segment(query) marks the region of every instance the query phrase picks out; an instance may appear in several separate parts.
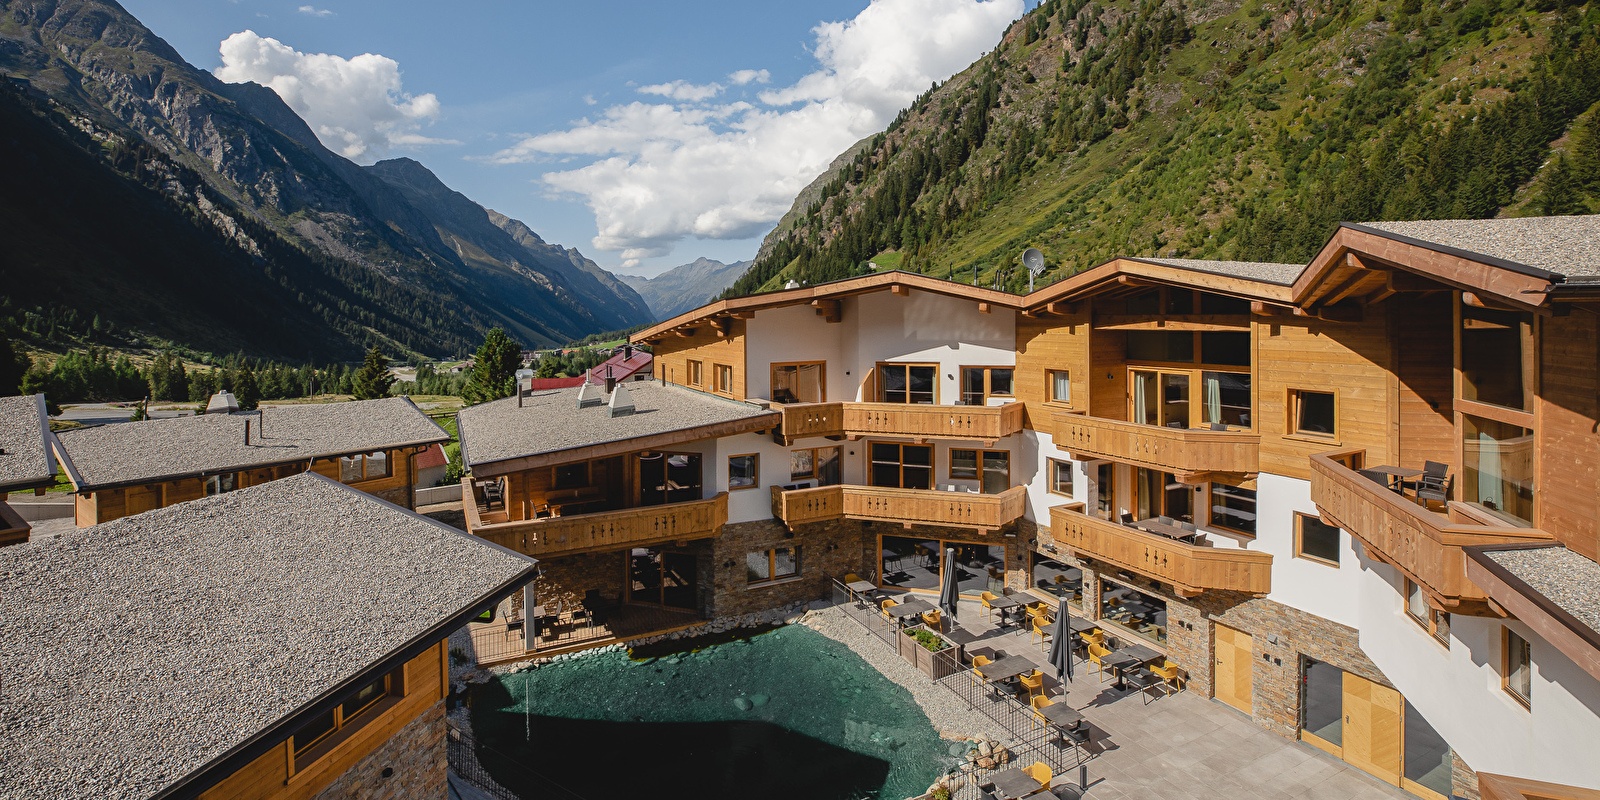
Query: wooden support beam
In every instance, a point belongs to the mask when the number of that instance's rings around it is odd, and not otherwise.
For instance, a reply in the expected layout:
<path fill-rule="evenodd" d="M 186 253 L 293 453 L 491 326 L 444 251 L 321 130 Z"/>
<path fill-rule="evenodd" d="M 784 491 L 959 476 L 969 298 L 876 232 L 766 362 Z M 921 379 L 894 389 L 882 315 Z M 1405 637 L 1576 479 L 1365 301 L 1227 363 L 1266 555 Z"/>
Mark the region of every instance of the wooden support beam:
<path fill-rule="evenodd" d="M 1272 304 L 1262 301 L 1251 301 L 1251 314 L 1257 316 L 1280 316 L 1286 314 L 1289 309 L 1278 305 Z"/>
<path fill-rule="evenodd" d="M 910 291 L 909 287 L 899 284 L 894 284 L 890 287 L 893 295 L 908 296 Z"/>
<path fill-rule="evenodd" d="M 736 319 L 746 320 L 753 319 L 755 315 L 755 311 L 751 310 L 740 310 L 738 311 L 731 312 L 730 316 Z"/>
<path fill-rule="evenodd" d="M 991 313 L 991 304 L 987 302 L 980 302 L 977 306 L 979 313 L 986 314 Z"/>
<path fill-rule="evenodd" d="M 675 329 L 673 332 L 678 338 L 689 338 L 695 336 L 697 332 L 697 329 L 692 327 Z"/>
<path fill-rule="evenodd" d="M 1075 313 L 1078 308 L 1078 304 L 1074 302 L 1060 301 L 1052 301 L 1045 306 L 1048 313 L 1059 315 L 1069 315 Z"/>
<path fill-rule="evenodd" d="M 842 305 L 840 300 L 834 299 L 818 299 L 812 301 L 811 305 L 819 316 L 823 317 L 827 323 L 839 323 L 842 318 Z"/>

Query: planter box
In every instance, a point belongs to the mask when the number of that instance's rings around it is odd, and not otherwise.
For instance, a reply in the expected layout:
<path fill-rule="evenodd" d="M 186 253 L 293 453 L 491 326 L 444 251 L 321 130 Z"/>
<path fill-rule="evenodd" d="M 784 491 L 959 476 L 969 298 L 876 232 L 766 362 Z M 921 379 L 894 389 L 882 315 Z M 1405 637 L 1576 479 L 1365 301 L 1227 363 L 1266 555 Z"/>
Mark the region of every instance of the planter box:
<path fill-rule="evenodd" d="M 961 647 L 936 632 L 936 635 L 949 646 L 936 652 L 928 650 L 917 641 L 912 632 L 920 630 L 929 630 L 924 626 L 917 626 L 907 630 L 900 639 L 900 654 L 932 680 L 939 680 L 962 669 L 962 656 Z"/>
<path fill-rule="evenodd" d="M 917 651 L 924 650 L 914 637 L 912 631 L 921 629 L 921 625 L 910 628 L 903 629 L 897 637 L 899 655 L 907 662 L 915 666 L 917 662 Z"/>

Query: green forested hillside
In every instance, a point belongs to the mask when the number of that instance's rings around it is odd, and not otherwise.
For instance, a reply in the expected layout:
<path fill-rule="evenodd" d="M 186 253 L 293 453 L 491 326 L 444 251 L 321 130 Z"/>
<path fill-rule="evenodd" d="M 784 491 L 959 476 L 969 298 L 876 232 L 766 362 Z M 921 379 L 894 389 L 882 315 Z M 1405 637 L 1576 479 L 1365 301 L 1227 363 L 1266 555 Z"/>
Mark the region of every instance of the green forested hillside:
<path fill-rule="evenodd" d="M 1015 258 L 1027 246 L 1042 248 L 1055 278 L 1123 254 L 1305 261 L 1341 221 L 1600 212 L 1600 5 L 1545 0 L 1395 1 L 1321 0 L 1306 3 L 1049 0 L 1012 26 L 995 50 L 915 103 L 769 235 L 760 256 L 729 294 L 747 294 L 793 279 L 815 282 L 859 274 L 891 252 L 906 270 L 1021 288 L 1027 284 Z"/>

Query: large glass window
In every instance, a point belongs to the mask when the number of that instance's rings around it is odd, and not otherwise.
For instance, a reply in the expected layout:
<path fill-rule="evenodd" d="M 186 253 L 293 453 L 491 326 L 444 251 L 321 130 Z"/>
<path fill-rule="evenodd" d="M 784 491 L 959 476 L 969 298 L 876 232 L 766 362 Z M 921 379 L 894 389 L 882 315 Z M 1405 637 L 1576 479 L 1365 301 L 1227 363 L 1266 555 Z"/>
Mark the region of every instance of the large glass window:
<path fill-rule="evenodd" d="M 1005 547 L 946 540 L 928 540 L 911 537 L 883 536 L 881 542 L 883 565 L 881 583 L 886 586 L 917 590 L 938 591 L 942 584 L 942 555 L 946 548 L 954 549 L 956 553 L 958 591 L 965 595 L 976 595 L 984 591 L 1000 592 L 1004 587 L 1005 567 Z"/>
<path fill-rule="evenodd" d="M 1195 362 L 1194 335 L 1188 332 L 1147 331 L 1129 331 L 1126 340 L 1126 354 L 1129 361 Z"/>
<path fill-rule="evenodd" d="M 823 401 L 825 392 L 824 374 L 825 362 L 808 362 L 795 364 L 776 364 L 772 366 L 771 379 L 771 400 L 781 403 L 815 403 Z"/>
<path fill-rule="evenodd" d="M 937 367 L 932 365 L 884 364 L 879 366 L 879 379 L 882 390 L 882 401 L 891 403 L 932 404 L 936 402 Z"/>
<path fill-rule="evenodd" d="M 1527 526 L 1532 524 L 1535 489 L 1533 437 L 1530 430 L 1514 425 L 1463 414 L 1463 478 L 1459 496 L 1462 501 L 1478 506 L 1515 525 Z"/>
<path fill-rule="evenodd" d="M 759 484 L 759 454 L 742 454 L 728 457 L 728 489 L 733 490 L 756 488 Z"/>
<path fill-rule="evenodd" d="M 841 447 L 808 448 L 791 451 L 790 480 L 796 482 L 814 479 L 819 486 L 837 485 L 841 482 L 840 457 Z"/>
<path fill-rule="evenodd" d="M 390 476 L 390 462 L 386 451 L 379 451 L 368 454 L 344 456 L 340 458 L 340 470 L 341 482 L 350 483 L 376 479 Z"/>
<path fill-rule="evenodd" d="M 1147 469 L 1135 468 L 1135 516 L 1139 519 L 1148 519 L 1161 516 L 1166 516 L 1177 520 L 1192 521 L 1193 517 L 1191 498 L 1193 487 L 1178 482 L 1173 474 Z"/>
<path fill-rule="evenodd" d="M 205 482 L 205 492 L 207 496 L 221 494 L 233 491 L 236 487 L 236 473 L 225 473 L 206 477 Z"/>
<path fill-rule="evenodd" d="M 1030 575 L 1030 588 L 1065 601 L 1078 608 L 1082 608 L 1082 571 L 1077 567 L 1051 559 L 1038 553 L 1033 553 Z"/>
<path fill-rule="evenodd" d="M 1013 395 L 1013 369 L 1009 367 L 966 367 L 961 369 L 962 403 L 968 405 L 987 405 L 990 397 L 1009 397 Z"/>
<path fill-rule="evenodd" d="M 684 609 L 696 609 L 699 603 L 697 576 L 698 566 L 696 556 L 692 553 L 671 552 L 650 548 L 633 548 L 626 554 L 629 572 L 628 601 Z"/>
<path fill-rule="evenodd" d="M 700 500 L 702 493 L 701 455 L 697 454 L 646 452 L 636 457 L 641 493 L 641 505 L 647 506 Z"/>
<path fill-rule="evenodd" d="M 1115 464 L 1110 462 L 1100 462 L 1095 465 L 1094 477 L 1095 509 L 1102 518 L 1110 520 L 1115 518 L 1116 507 L 1115 490 Z"/>
<path fill-rule="evenodd" d="M 1525 705 L 1531 706 L 1531 692 L 1532 676 L 1531 647 L 1528 641 L 1508 628 L 1503 628 L 1503 639 L 1504 661 L 1502 675 L 1504 689 Z"/>
<path fill-rule="evenodd" d="M 1101 618 L 1112 621 L 1141 636 L 1159 643 L 1166 642 L 1167 618 L 1167 605 L 1164 599 L 1102 578 L 1100 602 Z"/>
<path fill-rule="evenodd" d="M 1210 518 L 1211 526 L 1252 536 L 1256 533 L 1256 490 L 1217 483 L 1212 483 L 1211 488 L 1212 505 Z"/>
<path fill-rule="evenodd" d="M 1337 436 L 1336 396 L 1331 392 L 1304 390 L 1290 390 L 1290 401 L 1292 433 L 1317 436 L 1333 437 Z"/>
<path fill-rule="evenodd" d="M 1201 422 L 1207 425 L 1226 425 L 1232 427 L 1251 427 L 1251 375 L 1246 373 L 1206 371 L 1201 373 L 1202 399 Z"/>
<path fill-rule="evenodd" d="M 869 472 L 869 481 L 872 486 L 918 489 L 932 489 L 933 459 L 933 446 L 878 442 L 872 442 L 869 448 L 870 467 Z"/>
<path fill-rule="evenodd" d="M 1335 747 L 1342 746 L 1343 698 L 1343 671 L 1331 665 L 1304 657 L 1304 714 L 1303 731 Z"/>
<path fill-rule="evenodd" d="M 1404 777 L 1445 797 L 1452 796 L 1452 761 L 1450 747 L 1410 702 L 1406 700 L 1404 724 Z"/>
<path fill-rule="evenodd" d="M 1134 370 L 1132 376 L 1132 404 L 1133 421 L 1143 424 L 1187 428 L 1190 423 L 1190 374 L 1185 372 L 1162 372 L 1142 370 Z"/>
<path fill-rule="evenodd" d="M 1533 373 L 1532 342 L 1532 315 L 1527 313 L 1476 308 L 1462 305 L 1461 356 L 1462 398 L 1517 409 L 1528 409 L 1532 393 Z"/>
<path fill-rule="evenodd" d="M 747 553 L 747 583 L 756 584 L 799 576 L 800 547 L 778 547 L 770 549 Z"/>
<path fill-rule="evenodd" d="M 995 494 L 1003 492 L 1010 488 L 1009 467 L 1009 452 L 953 448 L 950 452 L 949 477 L 954 480 L 981 480 L 981 491 L 986 494 Z"/>
<path fill-rule="evenodd" d="M 1200 333 L 1201 345 L 1200 363 L 1234 366 L 1249 366 L 1251 362 L 1251 334 L 1247 332 L 1221 331 L 1213 331 Z"/>

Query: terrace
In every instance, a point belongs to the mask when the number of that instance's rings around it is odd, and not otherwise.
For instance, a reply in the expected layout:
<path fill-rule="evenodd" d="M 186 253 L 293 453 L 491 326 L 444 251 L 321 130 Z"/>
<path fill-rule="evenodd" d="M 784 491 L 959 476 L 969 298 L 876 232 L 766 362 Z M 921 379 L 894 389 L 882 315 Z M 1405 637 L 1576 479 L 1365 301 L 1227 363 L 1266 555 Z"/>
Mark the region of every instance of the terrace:
<path fill-rule="evenodd" d="M 1052 536 L 1055 543 L 1077 553 L 1169 583 L 1182 596 L 1195 596 L 1207 590 L 1229 590 L 1265 596 L 1271 589 L 1272 554 L 1233 547 L 1215 547 L 1205 533 L 1155 519 L 1120 524 L 1089 515 L 1072 506 L 1059 506 L 1051 509 Z"/>
<path fill-rule="evenodd" d="M 996 530 L 1022 517 L 1026 500 L 1026 488 L 1018 485 L 996 495 L 971 492 L 846 485 L 787 490 L 776 486 L 771 489 L 773 515 L 789 526 L 834 519 L 854 519 L 977 529 L 981 531 Z"/>

